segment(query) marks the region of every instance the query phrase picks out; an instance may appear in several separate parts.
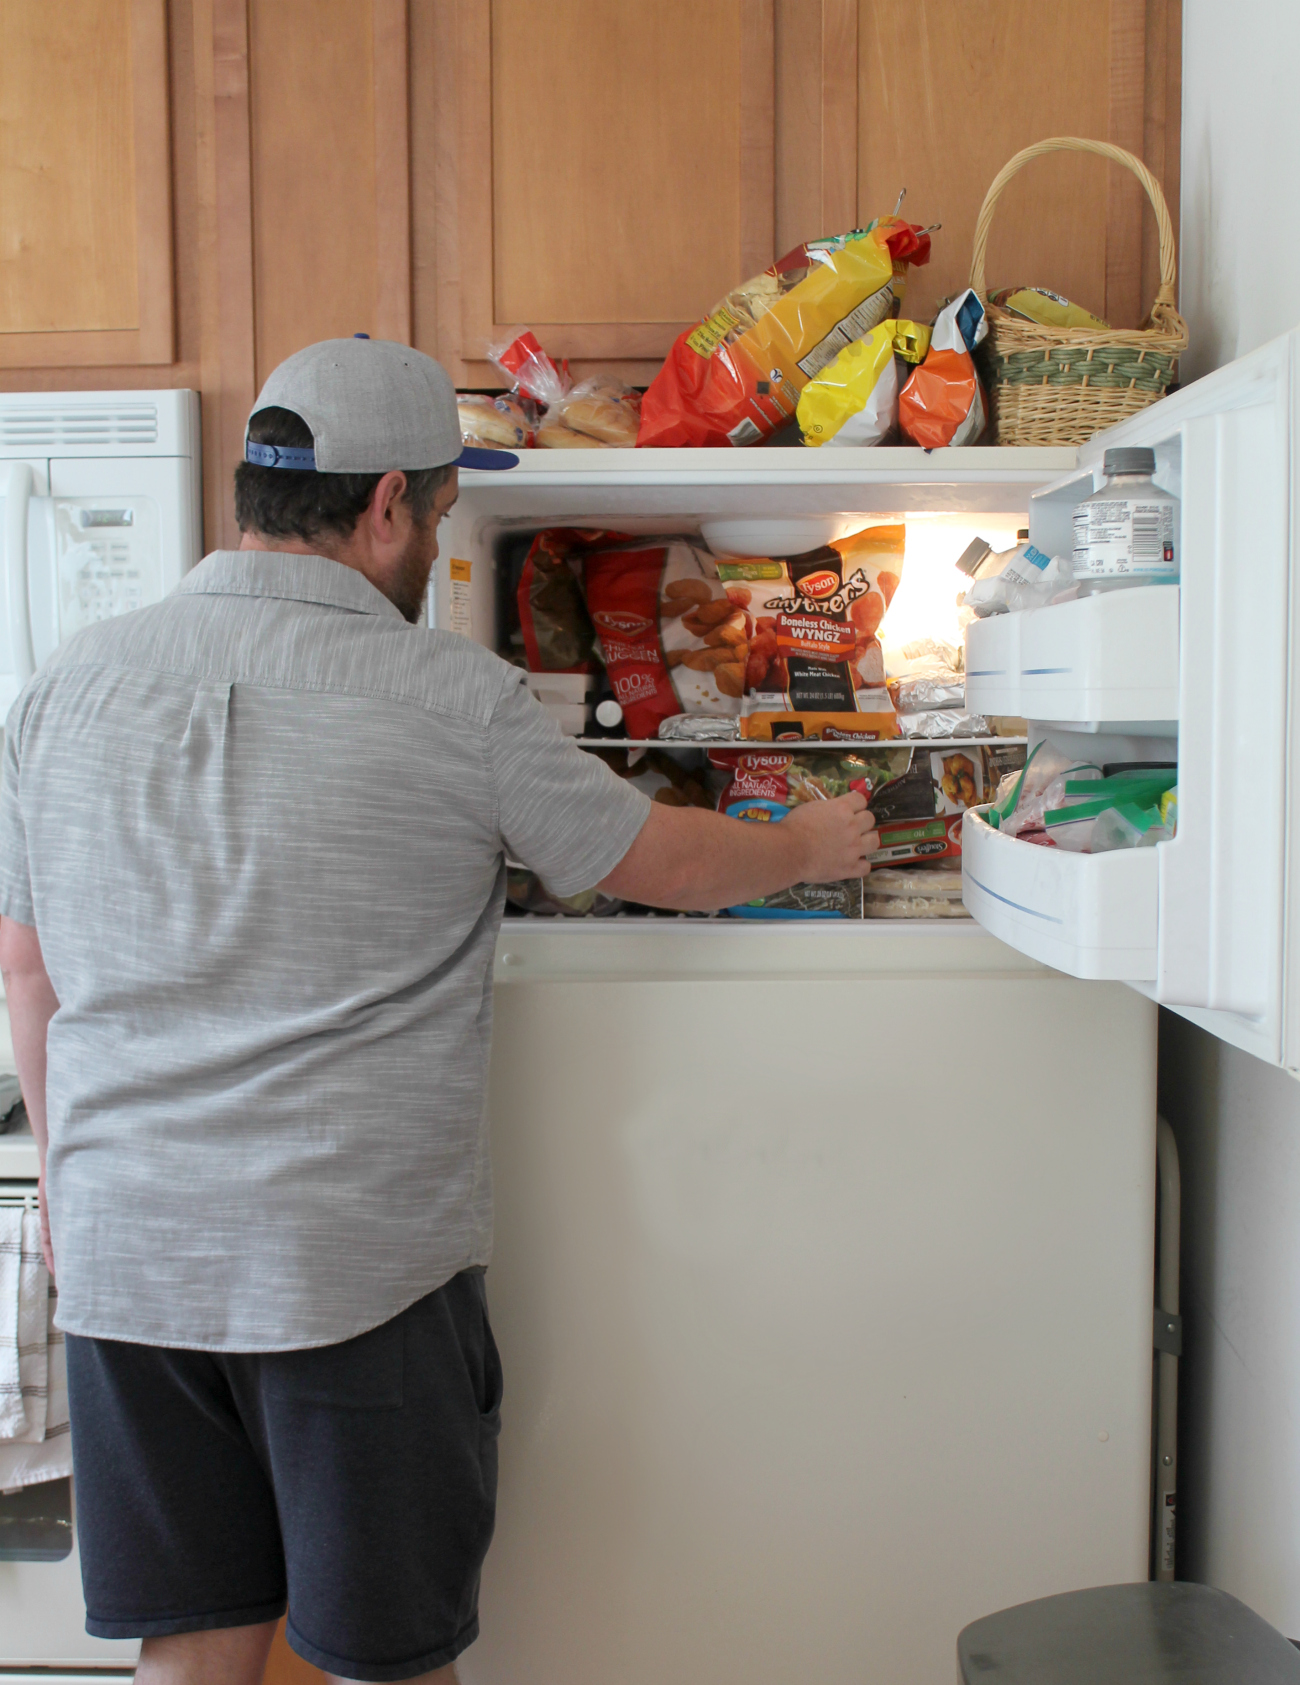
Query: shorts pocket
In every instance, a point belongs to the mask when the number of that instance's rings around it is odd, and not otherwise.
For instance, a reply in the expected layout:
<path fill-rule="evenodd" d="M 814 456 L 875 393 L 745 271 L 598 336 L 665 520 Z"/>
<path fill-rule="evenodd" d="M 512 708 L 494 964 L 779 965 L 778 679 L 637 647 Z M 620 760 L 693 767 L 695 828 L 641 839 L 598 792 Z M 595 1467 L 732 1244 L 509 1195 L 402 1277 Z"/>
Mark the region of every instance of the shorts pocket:
<path fill-rule="evenodd" d="M 333 1345 L 264 1355 L 262 1362 L 262 1385 L 268 1397 L 314 1405 L 359 1410 L 391 1410 L 401 1408 L 404 1400 L 405 1344 L 404 1318 L 400 1315 L 349 1340 Z"/>

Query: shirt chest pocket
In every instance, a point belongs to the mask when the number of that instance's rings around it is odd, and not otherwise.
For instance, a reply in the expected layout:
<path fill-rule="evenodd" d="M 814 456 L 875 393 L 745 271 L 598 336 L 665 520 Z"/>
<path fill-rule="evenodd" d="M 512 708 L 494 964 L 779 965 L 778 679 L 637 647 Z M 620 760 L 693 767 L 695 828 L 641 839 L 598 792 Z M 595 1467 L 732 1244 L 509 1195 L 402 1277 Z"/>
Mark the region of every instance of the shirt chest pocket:
<path fill-rule="evenodd" d="M 405 1357 L 405 1328 L 401 1316 L 342 1343 L 309 1349 L 266 1354 L 262 1362 L 262 1386 L 267 1397 L 309 1405 L 358 1410 L 396 1410 L 403 1405 Z"/>

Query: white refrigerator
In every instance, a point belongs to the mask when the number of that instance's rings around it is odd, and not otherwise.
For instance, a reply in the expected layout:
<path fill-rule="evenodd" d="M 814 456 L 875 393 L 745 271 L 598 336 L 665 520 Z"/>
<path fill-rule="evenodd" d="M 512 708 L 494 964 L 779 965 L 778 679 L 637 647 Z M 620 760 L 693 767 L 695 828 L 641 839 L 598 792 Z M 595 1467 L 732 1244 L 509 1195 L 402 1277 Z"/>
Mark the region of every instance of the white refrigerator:
<path fill-rule="evenodd" d="M 1149 993 L 1073 975 L 974 921 L 774 924 L 627 915 L 605 920 L 508 919 L 499 946 L 490 1110 L 498 1236 L 487 1288 L 506 1370 L 498 1528 L 482 1581 L 482 1636 L 459 1663 L 464 1685 L 653 1685 L 681 1669 L 723 1685 L 777 1685 L 792 1677 L 935 1685 L 953 1678 L 957 1631 L 982 1613 L 1059 1590 L 1148 1577 L 1157 1014 Z M 1082 479 L 1076 450 L 855 448 L 528 452 L 513 472 L 463 475 L 460 500 L 444 527 L 433 611 L 437 623 L 495 643 L 499 578 L 519 534 L 552 524 L 695 534 L 709 518 L 839 515 L 849 527 L 903 517 L 908 556 L 886 628 L 898 642 L 955 615 L 956 558 L 975 534 L 1008 544 L 1037 507 Z"/>
<path fill-rule="evenodd" d="M 158 600 L 200 559 L 201 550 L 199 395 L 191 391 L 0 393 L 0 721 L 32 671 L 68 636 L 90 622 Z M 71 1553 L 60 1560 L 24 1560 L 25 1543 L 12 1541 L 14 1527 L 0 1529 L 0 1680 L 30 1679 L 34 1668 L 48 1685 L 87 1676 L 59 1673 L 60 1668 L 108 1670 L 97 1677 L 131 1678 L 138 1643 L 96 1640 L 85 1633 L 74 1518 Z M 0 1188 L 16 1190 L 34 1186 L 38 1166 L 30 1134 L 0 1137 Z M 0 1036 L 0 1063 L 12 1070 L 6 1012 Z"/>

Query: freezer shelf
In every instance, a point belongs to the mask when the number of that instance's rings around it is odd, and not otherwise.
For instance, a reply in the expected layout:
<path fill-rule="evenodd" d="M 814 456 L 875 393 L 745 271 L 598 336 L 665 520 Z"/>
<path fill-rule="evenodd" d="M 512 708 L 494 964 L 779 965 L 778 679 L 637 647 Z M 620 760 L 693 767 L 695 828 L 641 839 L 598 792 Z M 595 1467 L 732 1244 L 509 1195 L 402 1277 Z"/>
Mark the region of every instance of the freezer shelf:
<path fill-rule="evenodd" d="M 1153 983 L 1157 976 L 1157 933 L 1159 878 L 1158 848 L 1124 850 L 1090 856 L 1024 842 L 992 829 L 976 809 L 963 820 L 963 901 L 983 928 L 1027 955 L 1078 978 Z"/>
<path fill-rule="evenodd" d="M 976 713 L 1018 716 L 1043 722 L 1123 722 L 1132 726 L 1177 722 L 1179 711 L 1179 587 L 1170 585 L 1127 588 L 1034 610 L 998 615 L 970 623 L 966 635 L 966 703 Z"/>

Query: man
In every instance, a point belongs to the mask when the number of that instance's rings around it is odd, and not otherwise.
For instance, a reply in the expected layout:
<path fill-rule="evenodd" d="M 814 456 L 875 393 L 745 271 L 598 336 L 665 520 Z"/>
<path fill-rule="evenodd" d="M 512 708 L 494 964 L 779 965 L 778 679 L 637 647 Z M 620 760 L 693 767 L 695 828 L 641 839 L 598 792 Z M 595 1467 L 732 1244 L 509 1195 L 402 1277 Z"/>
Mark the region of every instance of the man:
<path fill-rule="evenodd" d="M 31 681 L 9 714 L 0 787 L 0 950 L 20 1077 L 38 1144 L 67 1345 L 82 1559 L 90 1632 L 144 1640 L 139 1678 L 146 1685 L 254 1685 L 287 1600 L 290 1644 L 338 1680 L 451 1679 L 453 1658 L 476 1637 L 478 1576 L 492 1531 L 501 1379 L 483 1297 L 490 1238 L 490 1182 L 484 1115 L 493 961 L 508 850 L 563 895 L 589 887 L 668 908 L 715 908 L 790 885 L 866 873 L 875 838 L 860 795 L 803 808 L 775 827 L 656 805 L 563 738 L 511 667 L 465 638 L 416 628 L 462 453 L 454 393 L 443 369 L 410 348 L 357 338 L 309 346 L 274 371 L 257 402 L 235 488 L 241 551 L 211 554 L 165 602 L 79 633 Z"/>

